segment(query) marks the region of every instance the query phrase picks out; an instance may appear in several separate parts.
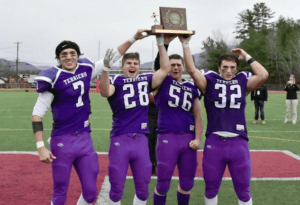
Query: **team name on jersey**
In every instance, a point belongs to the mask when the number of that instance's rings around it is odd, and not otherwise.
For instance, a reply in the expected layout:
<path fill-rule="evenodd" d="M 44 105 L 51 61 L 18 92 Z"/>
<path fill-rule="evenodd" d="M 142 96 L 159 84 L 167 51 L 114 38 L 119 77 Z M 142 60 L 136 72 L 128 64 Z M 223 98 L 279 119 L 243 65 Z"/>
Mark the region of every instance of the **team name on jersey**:
<path fill-rule="evenodd" d="M 78 74 L 69 78 L 65 80 L 64 79 L 65 84 L 71 83 L 79 79 L 81 79 L 87 76 L 87 73 L 85 72 Z"/>
<path fill-rule="evenodd" d="M 173 84 L 182 88 L 182 90 L 188 91 L 192 92 L 192 89 L 186 86 L 182 85 L 176 81 L 174 80 L 173 79 Z"/>
<path fill-rule="evenodd" d="M 129 78 L 123 79 L 124 83 L 128 83 L 140 81 L 147 81 L 147 77 L 146 76 L 142 76 L 142 77 L 133 78 Z"/>
<path fill-rule="evenodd" d="M 217 80 L 217 83 L 224 84 L 238 84 L 238 80 L 232 80 L 228 81 L 219 79 L 215 79 Z"/>

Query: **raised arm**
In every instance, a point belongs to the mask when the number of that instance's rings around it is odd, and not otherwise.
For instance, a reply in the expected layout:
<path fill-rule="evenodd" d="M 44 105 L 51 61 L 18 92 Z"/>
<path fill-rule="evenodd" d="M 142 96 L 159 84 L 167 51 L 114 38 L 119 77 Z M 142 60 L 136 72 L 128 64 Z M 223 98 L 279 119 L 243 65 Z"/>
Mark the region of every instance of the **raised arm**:
<path fill-rule="evenodd" d="M 247 87 L 247 93 L 248 93 L 258 88 L 268 79 L 269 75 L 268 71 L 258 62 L 256 61 L 248 54 L 243 49 L 237 48 L 230 51 L 233 53 L 235 53 L 239 55 L 239 60 L 246 60 L 250 65 L 254 73 L 254 75 L 248 80 Z"/>
<path fill-rule="evenodd" d="M 156 36 L 158 49 L 159 50 L 160 60 L 160 69 L 155 72 L 154 72 L 152 80 L 152 89 L 156 89 L 159 85 L 160 86 L 163 81 L 168 74 L 170 72 L 171 68 L 168 55 L 167 54 L 164 44 L 164 37 L 161 33 L 161 35 Z"/>
<path fill-rule="evenodd" d="M 195 67 L 194 63 L 189 46 L 189 42 L 191 38 L 192 37 L 185 38 L 182 36 L 179 37 L 179 38 L 182 43 L 183 49 L 184 59 L 185 63 L 185 67 L 187 71 L 194 81 L 199 89 L 201 90 L 204 95 L 206 89 L 207 83 L 207 81 L 205 77 L 200 70 L 199 70 Z"/>
<path fill-rule="evenodd" d="M 164 35 L 164 45 L 167 52 L 169 45 L 169 43 L 178 36 L 174 35 Z M 160 67 L 160 60 L 159 53 L 158 51 L 156 58 L 155 57 L 154 67 L 154 71 L 157 71 Z"/>
<path fill-rule="evenodd" d="M 99 87 L 100 87 L 100 93 L 102 97 L 109 97 L 113 95 L 115 91 L 115 87 L 109 83 L 109 72 L 111 68 L 113 63 L 115 63 L 120 57 L 118 56 L 123 56 L 133 43 L 138 40 L 142 39 L 149 36 L 149 34 L 144 34 L 142 33 L 146 33 L 150 30 L 146 29 L 139 29 L 135 34 L 135 35 L 128 40 L 126 41 L 117 48 L 118 52 L 113 49 L 108 49 L 103 60 L 102 68 L 101 68 L 103 71 L 101 75 Z"/>
<path fill-rule="evenodd" d="M 150 31 L 147 29 L 139 29 L 135 34 L 135 35 L 126 41 L 117 48 L 120 54 L 123 56 L 130 47 L 135 41 L 140 40 L 149 36 L 149 34 L 144 34 L 142 33 L 147 33 Z"/>

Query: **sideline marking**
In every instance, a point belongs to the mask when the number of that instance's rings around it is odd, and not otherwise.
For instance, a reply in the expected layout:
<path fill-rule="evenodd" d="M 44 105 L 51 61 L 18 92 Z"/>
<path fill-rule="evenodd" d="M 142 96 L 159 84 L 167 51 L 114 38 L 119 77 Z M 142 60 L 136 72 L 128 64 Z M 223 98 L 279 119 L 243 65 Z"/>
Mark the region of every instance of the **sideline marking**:
<path fill-rule="evenodd" d="M 99 193 L 98 198 L 95 205 L 107 205 L 108 203 L 108 199 L 110 188 L 109 177 L 107 176 L 106 175 L 102 185 L 101 189 Z"/>
<path fill-rule="evenodd" d="M 4 128 L 0 128 L 0 131 L 32 131 L 32 129 L 12 129 Z M 111 131 L 111 129 L 107 129 L 100 128 L 96 129 L 92 129 L 92 131 Z M 51 132 L 52 129 L 47 128 L 42 130 L 48 130 L 46 131 L 50 130 Z"/>
<path fill-rule="evenodd" d="M 272 140 L 285 141 L 300 142 L 299 140 L 284 139 L 280 138 L 270 138 L 266 137 L 254 136 L 247 136 L 250 138 L 254 138 L 263 139 Z"/>
<path fill-rule="evenodd" d="M 251 181 L 300 181 L 300 177 L 277 178 L 267 177 L 263 177 L 261 178 L 251 178 Z M 226 181 L 230 181 L 233 179 L 230 177 L 222 177 L 222 180 Z M 195 177 L 194 180 L 199 180 L 203 181 L 205 179 L 202 177 Z M 172 180 L 179 180 L 179 177 L 177 176 L 172 176 Z M 126 176 L 127 179 L 133 179 L 133 176 Z M 151 179 L 157 179 L 157 176 L 151 176 Z"/>

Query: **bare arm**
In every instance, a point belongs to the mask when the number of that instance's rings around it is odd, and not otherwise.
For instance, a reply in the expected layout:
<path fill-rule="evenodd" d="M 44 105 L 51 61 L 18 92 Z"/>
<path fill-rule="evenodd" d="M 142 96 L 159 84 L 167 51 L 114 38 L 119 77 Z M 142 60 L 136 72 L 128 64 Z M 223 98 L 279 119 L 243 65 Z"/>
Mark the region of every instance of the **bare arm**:
<path fill-rule="evenodd" d="M 149 36 L 149 34 L 145 35 L 142 34 L 145 33 L 149 32 L 149 30 L 147 29 L 140 29 L 135 33 L 134 37 L 133 35 L 134 40 L 132 39 L 130 39 L 126 41 L 122 44 L 119 47 L 118 45 L 118 50 L 121 55 L 124 55 L 126 52 L 135 41 L 138 40 L 142 39 Z"/>
<path fill-rule="evenodd" d="M 204 75 L 203 75 L 201 71 L 200 71 L 195 67 L 194 63 L 189 46 L 188 45 L 189 42 L 191 37 L 187 38 L 183 38 L 183 36 L 180 36 L 179 38 L 183 45 L 183 50 L 185 65 L 187 71 L 194 81 L 199 89 L 201 90 L 204 95 L 206 89 L 207 83 L 207 81 Z"/>
<path fill-rule="evenodd" d="M 48 106 L 49 108 L 51 103 L 53 99 L 53 97 L 51 100 L 51 96 L 47 93 L 44 94 L 40 94 L 36 104 L 33 111 L 32 118 L 33 127 L 35 140 L 37 142 L 44 143 L 43 134 L 43 130 L 40 126 L 42 122 L 42 118 L 41 116 L 47 112 Z M 40 146 L 42 147 L 37 148 L 38 153 L 41 161 L 45 163 L 51 163 L 57 157 L 53 156 L 52 152 L 48 150 L 45 146 Z M 39 123 L 40 125 L 38 126 L 34 123 Z M 38 127 L 39 129 L 36 128 Z"/>
<path fill-rule="evenodd" d="M 102 97 L 109 97 L 113 95 L 115 91 L 115 87 L 109 83 L 109 72 L 107 71 L 103 71 L 101 76 L 100 79 L 99 87 L 100 89 L 100 93 Z"/>
<path fill-rule="evenodd" d="M 153 75 L 152 82 L 152 89 L 156 89 L 159 85 L 160 86 L 163 81 L 168 74 L 170 72 L 171 68 L 169 61 L 169 57 L 168 56 L 165 48 L 164 43 L 163 35 L 159 35 L 161 36 L 157 36 L 157 41 L 160 58 L 160 69 L 156 71 Z"/>
<path fill-rule="evenodd" d="M 109 71 L 115 61 L 115 57 L 117 54 L 113 52 L 113 49 L 108 49 L 103 60 L 103 64 L 104 66 L 100 81 L 99 88 L 100 86 L 100 93 L 102 97 L 109 97 L 113 95 L 115 91 L 115 87 L 109 83 Z M 148 32 L 150 30 L 146 29 L 139 29 L 134 36 L 130 39 L 126 41 L 117 48 L 120 55 L 124 55 L 126 52 L 135 41 L 138 40 L 142 39 L 149 36 L 149 34 L 145 35 L 143 35 L 144 32 Z"/>
<path fill-rule="evenodd" d="M 169 45 L 169 43 L 178 36 L 175 35 L 164 35 L 164 45 L 166 49 L 167 52 Z M 155 60 L 154 67 L 154 71 L 157 71 L 160 67 L 160 61 L 159 52 L 158 52 L 156 57 Z"/>
<path fill-rule="evenodd" d="M 250 66 L 255 74 L 248 80 L 247 87 L 247 93 L 257 89 L 268 79 L 269 75 L 268 71 L 267 71 L 259 62 L 255 61 L 250 64 Z M 243 49 L 237 48 L 230 51 L 233 53 L 235 53 L 239 55 L 239 60 L 245 60 L 247 54 Z"/>
<path fill-rule="evenodd" d="M 202 138 L 203 130 L 203 126 L 202 115 L 200 102 L 198 98 L 196 98 L 194 102 L 194 109 L 193 111 L 195 119 L 195 140 L 192 140 L 189 145 L 190 147 L 191 148 L 196 150 L 200 148 Z"/>

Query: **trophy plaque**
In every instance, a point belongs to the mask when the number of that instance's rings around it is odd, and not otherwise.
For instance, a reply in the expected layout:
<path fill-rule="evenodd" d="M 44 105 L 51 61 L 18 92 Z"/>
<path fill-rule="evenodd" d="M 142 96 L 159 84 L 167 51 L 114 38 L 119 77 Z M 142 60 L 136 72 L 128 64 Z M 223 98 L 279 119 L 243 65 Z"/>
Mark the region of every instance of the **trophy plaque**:
<path fill-rule="evenodd" d="M 152 35 L 159 34 L 170 34 L 187 35 L 191 35 L 195 34 L 195 31 L 189 30 L 187 30 L 186 8 L 179 8 L 163 7 L 159 7 L 160 9 L 160 25 L 153 25 L 151 28 L 150 34 Z M 157 21 L 156 16 L 154 12 L 152 16 L 154 19 L 155 17 L 155 24 Z"/>

